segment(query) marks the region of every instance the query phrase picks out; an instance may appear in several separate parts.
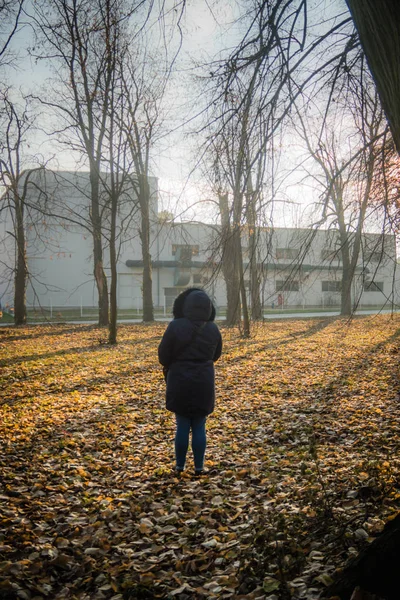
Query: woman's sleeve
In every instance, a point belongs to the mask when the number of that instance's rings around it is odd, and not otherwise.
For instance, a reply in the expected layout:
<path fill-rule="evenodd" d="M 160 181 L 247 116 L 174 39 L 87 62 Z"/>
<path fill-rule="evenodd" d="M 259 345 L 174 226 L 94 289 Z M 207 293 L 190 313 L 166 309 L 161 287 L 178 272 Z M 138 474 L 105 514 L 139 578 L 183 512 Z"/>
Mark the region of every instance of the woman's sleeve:
<path fill-rule="evenodd" d="M 221 334 L 218 329 L 218 334 L 219 336 L 217 346 L 214 354 L 213 361 L 215 362 L 220 358 L 222 351 L 222 338 Z"/>
<path fill-rule="evenodd" d="M 172 325 L 172 321 L 168 326 L 163 336 L 158 348 L 158 358 L 161 365 L 168 367 L 172 361 L 173 355 L 173 338 L 174 338 L 171 325 Z"/>

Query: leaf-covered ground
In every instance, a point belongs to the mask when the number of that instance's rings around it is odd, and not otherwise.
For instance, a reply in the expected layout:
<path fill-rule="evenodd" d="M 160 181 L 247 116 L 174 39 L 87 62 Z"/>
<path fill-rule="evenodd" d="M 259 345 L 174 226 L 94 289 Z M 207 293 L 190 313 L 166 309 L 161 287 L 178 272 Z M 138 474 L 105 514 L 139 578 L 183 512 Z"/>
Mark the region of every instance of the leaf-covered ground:
<path fill-rule="evenodd" d="M 203 479 L 193 478 L 191 456 L 187 472 L 179 479 L 172 475 L 174 416 L 164 410 L 164 383 L 155 352 L 165 325 L 120 327 L 117 347 L 99 343 L 106 338 L 105 330 L 81 326 L 14 328 L 0 330 L 0 598 L 43 599 L 213 598 L 252 599 L 318 598 L 339 568 L 379 533 L 385 520 L 398 513 L 400 501 L 399 437 L 400 433 L 399 388 L 400 317 L 378 316 L 349 321 L 328 319 L 270 322 L 256 327 L 250 340 L 242 340 L 235 331 L 223 330 L 224 354 L 217 366 L 217 409 L 208 422 L 207 466 L 214 471 Z"/>

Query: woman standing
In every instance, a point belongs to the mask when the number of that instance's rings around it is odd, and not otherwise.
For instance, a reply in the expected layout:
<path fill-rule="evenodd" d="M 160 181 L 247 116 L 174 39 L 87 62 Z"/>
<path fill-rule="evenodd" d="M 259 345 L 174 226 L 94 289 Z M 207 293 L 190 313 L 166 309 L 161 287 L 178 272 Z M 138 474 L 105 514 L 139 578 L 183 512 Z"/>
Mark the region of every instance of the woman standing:
<path fill-rule="evenodd" d="M 173 308 L 174 320 L 170 322 L 164 334 L 158 349 L 159 361 L 167 371 L 166 408 L 176 414 L 175 454 L 176 460 L 175 470 L 178 474 L 184 470 L 189 441 L 190 430 L 192 434 L 192 448 L 194 457 L 195 475 L 204 475 L 204 458 L 206 446 L 206 417 L 213 412 L 215 400 L 215 384 L 214 363 L 220 357 L 222 349 L 222 340 L 220 332 L 214 321 L 215 309 L 209 297 L 202 289 L 190 288 L 180 294 L 175 300 Z"/>

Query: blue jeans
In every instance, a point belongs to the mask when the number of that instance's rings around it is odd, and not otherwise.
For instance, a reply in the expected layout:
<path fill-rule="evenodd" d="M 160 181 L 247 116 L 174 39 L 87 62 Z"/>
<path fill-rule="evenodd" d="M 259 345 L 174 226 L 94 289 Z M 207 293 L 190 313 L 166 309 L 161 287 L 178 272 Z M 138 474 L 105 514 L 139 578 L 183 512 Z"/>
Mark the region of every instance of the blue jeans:
<path fill-rule="evenodd" d="M 176 455 L 176 468 L 180 470 L 184 469 L 189 442 L 189 437 L 190 429 L 192 432 L 192 449 L 194 457 L 194 463 L 196 471 L 202 470 L 204 466 L 204 458 L 206 447 L 206 417 L 189 418 L 176 414 L 175 457 Z"/>

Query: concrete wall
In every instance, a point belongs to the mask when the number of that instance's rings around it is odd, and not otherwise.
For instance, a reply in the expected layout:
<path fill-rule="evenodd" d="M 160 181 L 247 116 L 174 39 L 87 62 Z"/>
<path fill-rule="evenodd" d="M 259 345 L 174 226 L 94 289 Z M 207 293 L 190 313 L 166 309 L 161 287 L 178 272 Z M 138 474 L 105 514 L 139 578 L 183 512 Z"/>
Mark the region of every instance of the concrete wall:
<path fill-rule="evenodd" d="M 27 249 L 30 277 L 27 294 L 28 306 L 63 307 L 97 306 L 97 293 L 93 275 L 92 239 L 89 220 L 90 189 L 88 173 L 52 172 L 39 172 L 30 188 L 30 202 L 39 204 L 44 214 L 28 210 L 26 217 Z M 327 306 L 340 304 L 340 293 L 336 291 L 334 282 L 341 280 L 340 241 L 336 231 L 297 229 L 263 229 L 258 232 L 257 261 L 260 267 L 263 306 Z M 209 291 L 217 306 L 223 307 L 226 303 L 225 286 L 220 266 L 220 232 L 218 227 L 199 223 L 159 223 L 157 219 L 157 180 L 152 178 L 152 228 L 151 251 L 153 262 L 153 297 L 155 306 L 169 308 L 175 295 L 187 285 L 202 285 Z M 394 268 L 396 264 L 395 237 L 367 233 L 364 237 L 353 286 L 353 301 L 363 306 L 383 304 L 393 299 Z M 142 257 L 139 231 L 140 221 L 135 190 L 127 186 L 119 212 L 118 228 L 120 247 L 118 266 L 118 301 L 120 310 L 141 308 Z M 13 226 L 9 215 L 1 222 L 0 261 L 0 291 L 2 303 L 12 298 L 12 271 L 15 251 L 12 239 L 5 232 Z M 249 260 L 249 239 L 244 229 L 242 238 L 245 280 L 250 279 L 247 265 Z M 185 245 L 192 248 L 191 262 L 182 262 Z M 376 282 L 376 291 L 364 290 L 364 280 Z M 106 274 L 109 274 L 107 250 L 104 258 Z M 108 198 L 103 188 L 103 203 Z"/>

